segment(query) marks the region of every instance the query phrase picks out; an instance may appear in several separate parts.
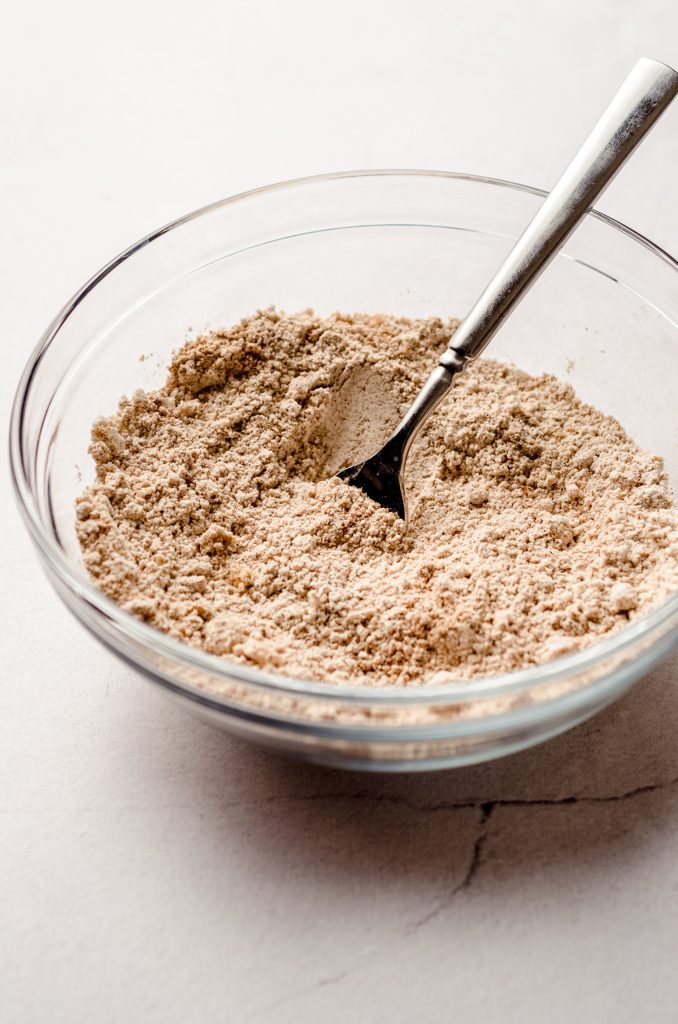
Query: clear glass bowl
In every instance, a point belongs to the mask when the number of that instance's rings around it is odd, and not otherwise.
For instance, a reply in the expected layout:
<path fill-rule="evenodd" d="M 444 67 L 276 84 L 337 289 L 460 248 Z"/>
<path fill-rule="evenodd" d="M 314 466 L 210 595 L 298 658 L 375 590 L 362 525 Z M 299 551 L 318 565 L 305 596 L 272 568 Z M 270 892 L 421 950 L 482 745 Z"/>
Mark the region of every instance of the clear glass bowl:
<path fill-rule="evenodd" d="M 51 324 L 28 363 L 18 389 L 11 426 L 12 469 L 21 509 L 50 581 L 69 608 L 96 637 L 194 713 L 248 739 L 316 762 L 377 770 L 410 770 L 457 765 L 496 757 L 546 739 L 578 723 L 618 696 L 670 650 L 678 634 L 678 594 L 603 642 L 545 666 L 441 688 L 389 689 L 342 688 L 258 672 L 181 645 L 121 610 L 94 587 L 84 571 L 74 530 L 74 500 L 94 473 L 87 451 L 92 420 L 114 411 L 121 394 L 161 385 L 171 352 L 183 343 L 188 329 L 224 325 L 269 304 L 290 311 L 311 306 L 318 311 L 381 311 L 404 315 L 463 315 L 541 202 L 543 192 L 505 182 L 444 173 L 378 171 L 332 175 L 289 182 L 234 197 L 184 217 L 132 246 L 87 283 Z M 495 341 L 490 354 L 533 372 L 548 371 L 572 382 L 579 396 L 618 418 L 637 442 L 665 458 L 674 488 L 678 485 L 678 450 L 675 443 L 676 385 L 678 374 L 678 264 L 661 250 L 619 223 L 591 213 Z"/>

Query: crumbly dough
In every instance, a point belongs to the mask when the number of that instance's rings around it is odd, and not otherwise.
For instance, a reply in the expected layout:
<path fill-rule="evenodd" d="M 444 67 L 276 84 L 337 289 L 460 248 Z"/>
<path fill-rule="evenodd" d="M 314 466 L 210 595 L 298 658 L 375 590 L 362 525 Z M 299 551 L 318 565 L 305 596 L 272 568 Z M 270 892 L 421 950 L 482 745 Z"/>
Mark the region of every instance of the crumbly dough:
<path fill-rule="evenodd" d="M 87 570 L 101 589 L 127 610 L 189 645 L 265 671 L 340 684 L 418 686 L 474 678 L 533 665 L 591 644 L 657 604 L 678 586 L 678 517 L 660 458 L 642 451 L 615 420 L 580 402 L 569 385 L 547 375 L 534 377 L 492 360 L 481 360 L 464 373 L 410 452 L 407 480 L 410 514 L 408 525 L 332 475 L 342 466 L 370 455 L 399 420 L 457 323 L 341 313 L 323 319 L 308 310 L 289 316 L 268 308 L 227 329 L 192 339 L 174 356 L 164 388 L 122 399 L 117 414 L 94 423 L 91 448 L 97 479 L 77 501 L 77 530 Z"/>

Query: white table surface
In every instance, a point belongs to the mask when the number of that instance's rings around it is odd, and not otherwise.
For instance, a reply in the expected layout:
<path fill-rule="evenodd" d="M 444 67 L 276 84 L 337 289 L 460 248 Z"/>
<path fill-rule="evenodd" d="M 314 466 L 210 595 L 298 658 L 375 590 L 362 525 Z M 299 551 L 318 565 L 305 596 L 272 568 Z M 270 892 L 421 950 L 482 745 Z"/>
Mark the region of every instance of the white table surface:
<path fill-rule="evenodd" d="M 598 718 L 541 748 L 489 765 L 429 776 L 385 777 L 337 773 L 275 759 L 190 720 L 87 636 L 47 588 L 13 506 L 2 437 L 1 470 L 0 899 L 0 1018 L 7 1022 L 380 1021 L 677 1021 L 678 1011 L 678 659 L 666 664 Z M 359 166 L 415 166 L 464 170 L 549 186 L 638 55 L 678 62 L 678 6 L 665 0 L 527 0 L 471 2 L 174 2 L 23 2 L 4 5 L 0 46 L 2 128 L 0 265 L 3 369 L 0 379 L 2 431 L 21 367 L 48 320 L 85 278 L 125 245 L 183 212 L 248 187 L 298 175 Z M 669 249 L 678 252 L 678 109 L 671 111 L 599 205 Z"/>

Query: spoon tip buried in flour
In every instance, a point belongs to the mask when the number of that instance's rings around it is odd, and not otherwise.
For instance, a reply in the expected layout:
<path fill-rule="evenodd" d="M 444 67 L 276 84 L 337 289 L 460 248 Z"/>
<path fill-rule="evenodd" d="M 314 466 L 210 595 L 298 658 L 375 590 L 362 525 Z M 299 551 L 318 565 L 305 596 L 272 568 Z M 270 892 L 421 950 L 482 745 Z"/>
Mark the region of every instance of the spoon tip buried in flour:
<path fill-rule="evenodd" d="M 373 456 L 364 462 L 340 471 L 336 476 L 351 486 L 361 489 L 365 494 L 384 508 L 396 514 L 401 520 L 406 521 L 406 499 L 402 479 L 402 458 L 400 453 L 395 449 L 391 457 L 386 446 Z"/>

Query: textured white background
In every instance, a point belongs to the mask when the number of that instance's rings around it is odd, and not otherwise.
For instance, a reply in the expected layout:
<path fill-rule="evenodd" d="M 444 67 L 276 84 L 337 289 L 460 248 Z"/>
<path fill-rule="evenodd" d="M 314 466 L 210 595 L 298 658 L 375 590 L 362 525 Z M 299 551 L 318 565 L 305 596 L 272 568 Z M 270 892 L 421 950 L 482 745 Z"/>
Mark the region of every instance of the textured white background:
<path fill-rule="evenodd" d="M 678 660 L 657 671 L 616 706 L 575 732 L 539 749 L 493 765 L 427 777 L 375 778 L 334 773 L 275 760 L 186 719 L 85 635 L 46 587 L 19 523 L 8 487 L 4 437 L 1 455 L 0 650 L 0 1018 L 10 1022 L 361 1021 L 676 1021 L 678 1013 Z M 3 433 L 18 372 L 47 321 L 85 278 L 125 245 L 177 215 L 236 191 L 296 175 L 364 166 L 413 166 L 463 170 L 549 186 L 638 55 L 678 62 L 678 6 L 671 0 L 551 0 L 274 2 L 4 1 L 0 31 L 1 175 L 0 265 L 2 361 L 0 400 Z M 671 111 L 599 205 L 674 252 L 678 251 L 678 109 Z M 480 839 L 479 869 L 468 872 Z"/>

